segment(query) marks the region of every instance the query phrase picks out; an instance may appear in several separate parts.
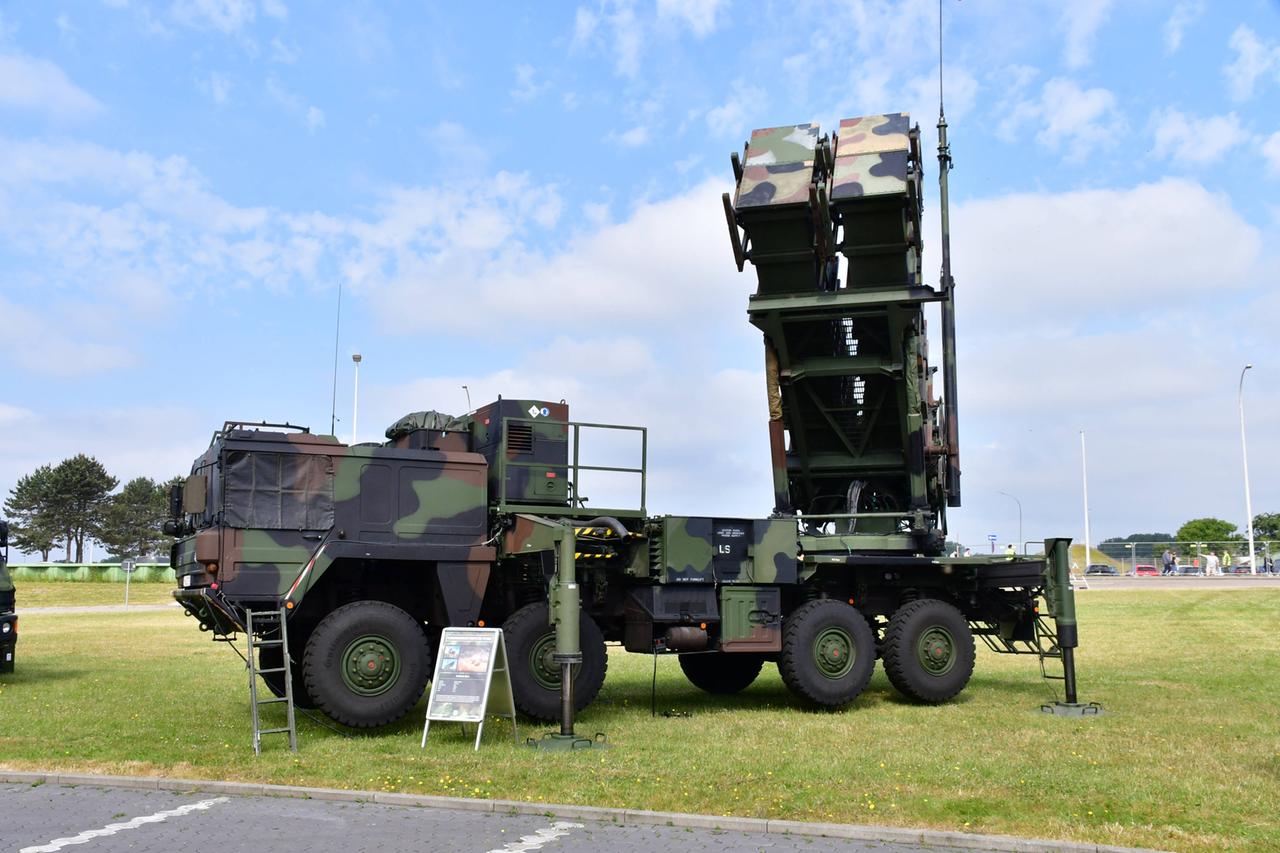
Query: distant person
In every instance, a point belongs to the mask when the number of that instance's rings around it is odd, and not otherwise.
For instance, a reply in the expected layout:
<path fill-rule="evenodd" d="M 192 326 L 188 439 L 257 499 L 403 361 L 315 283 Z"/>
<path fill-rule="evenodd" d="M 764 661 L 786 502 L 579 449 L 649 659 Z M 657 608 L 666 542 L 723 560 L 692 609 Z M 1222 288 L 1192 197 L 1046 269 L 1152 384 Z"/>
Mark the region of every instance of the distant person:
<path fill-rule="evenodd" d="M 1223 551 L 1221 559 L 1221 564 L 1224 571 L 1234 573 L 1232 560 L 1228 551 Z"/>
<path fill-rule="evenodd" d="M 963 556 L 966 557 L 973 557 L 973 552 L 971 548 L 965 548 Z"/>
<path fill-rule="evenodd" d="M 1205 571 L 1207 576 L 1213 576 L 1221 574 L 1219 560 L 1216 554 L 1209 552 L 1205 560 Z"/>
<path fill-rule="evenodd" d="M 1005 555 L 1007 559 L 1012 559 L 1016 558 L 1017 554 L 1015 547 L 1012 543 L 1008 543 L 1005 550 Z"/>
<path fill-rule="evenodd" d="M 1168 575 L 1173 574 L 1175 563 L 1175 559 L 1171 550 L 1166 548 L 1162 556 L 1162 575 Z"/>

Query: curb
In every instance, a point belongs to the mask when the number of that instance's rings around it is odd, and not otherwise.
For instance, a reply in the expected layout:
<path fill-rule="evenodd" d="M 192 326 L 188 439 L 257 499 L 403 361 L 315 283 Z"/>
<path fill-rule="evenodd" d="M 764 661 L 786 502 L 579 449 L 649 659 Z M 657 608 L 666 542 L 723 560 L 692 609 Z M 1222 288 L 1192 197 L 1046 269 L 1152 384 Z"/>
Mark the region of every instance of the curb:
<path fill-rule="evenodd" d="M 41 784 L 213 793 L 237 796 L 264 796 L 459 810 L 498 814 L 520 814 L 628 825 L 654 825 L 890 843 L 905 843 L 1015 853 L 1160 853 L 1148 849 L 948 831 L 708 815 L 572 805 L 334 789 L 252 783 L 197 780 L 163 777 L 143 777 L 0 770 L 0 783 Z"/>

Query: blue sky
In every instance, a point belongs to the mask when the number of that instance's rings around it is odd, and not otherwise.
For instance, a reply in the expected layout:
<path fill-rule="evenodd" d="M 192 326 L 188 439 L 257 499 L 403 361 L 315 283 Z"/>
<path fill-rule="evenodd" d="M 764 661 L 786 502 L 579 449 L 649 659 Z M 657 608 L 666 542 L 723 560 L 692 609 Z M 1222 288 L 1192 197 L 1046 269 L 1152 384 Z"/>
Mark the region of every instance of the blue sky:
<path fill-rule="evenodd" d="M 937 5 L 930 2 L 750 3 L 719 0 L 561 4 L 290 3 L 285 0 L 114 1 L 0 6 L 0 493 L 38 464 L 92 452 L 121 478 L 180 474 L 227 417 L 329 424 L 337 286 L 343 286 L 337 433 L 350 437 L 353 351 L 362 352 L 360 438 L 370 440 L 404 411 L 429 407 L 457 412 L 500 394 L 569 400 L 574 417 L 649 426 L 652 512 L 756 515 L 770 510 L 761 347 L 743 309 L 754 278 L 734 270 L 717 196 L 732 188 L 727 156 L 757 127 L 910 110 L 932 150 L 937 106 Z M 1016 538 L 1015 494 L 1023 505 L 1025 538 L 1082 534 L 1079 430 L 1087 430 L 1093 538 L 1174 527 L 1208 514 L 1244 524 L 1236 382 L 1245 363 L 1254 511 L 1280 511 L 1280 327 L 1280 5 L 1274 0 L 947 2 L 945 35 L 958 313 L 964 506 L 949 516 L 953 533 L 969 543 Z M 936 171 L 928 169 L 925 212 L 936 223 Z M 926 273 L 937 270 L 936 225 L 926 232 Z"/>

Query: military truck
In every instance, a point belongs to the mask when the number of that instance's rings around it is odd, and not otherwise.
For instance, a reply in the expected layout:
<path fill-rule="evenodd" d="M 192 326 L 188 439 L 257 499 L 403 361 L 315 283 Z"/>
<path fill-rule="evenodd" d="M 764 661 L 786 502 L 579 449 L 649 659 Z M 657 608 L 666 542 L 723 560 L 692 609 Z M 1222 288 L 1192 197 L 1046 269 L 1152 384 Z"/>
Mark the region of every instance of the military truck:
<path fill-rule="evenodd" d="M 13 672 L 15 667 L 18 619 L 16 612 L 15 588 L 7 568 L 8 558 L 8 523 L 0 520 L 0 673 Z"/>
<path fill-rule="evenodd" d="M 676 654 L 689 682 L 712 694 L 733 694 L 751 685 L 766 663 L 775 663 L 786 686 L 807 705 L 837 709 L 858 699 L 880 659 L 893 687 L 919 703 L 944 703 L 966 687 L 975 664 L 975 635 L 995 650 L 1060 659 L 1071 680 L 1075 627 L 1064 539 L 1048 541 L 1044 557 L 958 558 L 944 555 L 946 508 L 960 503 L 951 286 L 945 239 L 943 280 L 937 288 L 924 284 L 919 268 L 922 159 L 917 128 L 897 114 L 846 120 L 830 138 L 811 124 L 758 130 L 733 163 L 737 193 L 723 202 L 736 264 L 753 263 L 759 284 L 748 304 L 748 318 L 763 333 L 774 490 L 772 515 L 753 518 L 651 515 L 646 506 L 647 432 L 641 427 L 572 421 L 566 402 L 500 399 L 457 418 L 430 410 L 406 416 L 386 430 L 386 442 L 352 446 L 289 424 L 226 422 L 171 496 L 175 597 L 202 628 L 224 638 L 247 630 L 246 612 L 282 608 L 287 612 L 293 700 L 351 726 L 374 727 L 396 720 L 417 704 L 431 675 L 440 631 L 447 626 L 501 626 L 505 635 L 517 708 L 532 719 L 568 718 L 594 700 L 607 674 L 606 642 L 643 654 Z M 942 305 L 946 404 L 933 396 L 923 308 Z M 640 458 L 625 466 L 584 459 L 584 437 L 602 432 L 632 438 Z M 592 504 L 583 482 L 599 472 L 631 479 L 635 496 L 609 508 Z M 283 654 L 270 645 L 260 651 L 262 669 L 278 669 Z M 283 675 L 275 672 L 271 690 L 284 693 Z M 949 155 L 940 150 L 944 194 Z"/>

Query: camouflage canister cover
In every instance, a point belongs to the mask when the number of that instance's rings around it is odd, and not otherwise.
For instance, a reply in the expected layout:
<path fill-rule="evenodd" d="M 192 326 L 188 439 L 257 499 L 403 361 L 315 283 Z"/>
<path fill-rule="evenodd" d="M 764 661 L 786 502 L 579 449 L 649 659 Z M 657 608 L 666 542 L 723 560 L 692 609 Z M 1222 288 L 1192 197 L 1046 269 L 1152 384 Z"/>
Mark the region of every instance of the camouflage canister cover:
<path fill-rule="evenodd" d="M 909 117 L 905 112 L 883 115 L 842 119 L 837 140 L 835 166 L 831 195 L 832 201 L 869 196 L 906 194 L 909 163 Z"/>
<path fill-rule="evenodd" d="M 740 208 L 808 203 L 818 136 L 818 125 L 810 123 L 754 130 L 748 145 L 742 178 L 738 186 L 735 207 Z"/>

